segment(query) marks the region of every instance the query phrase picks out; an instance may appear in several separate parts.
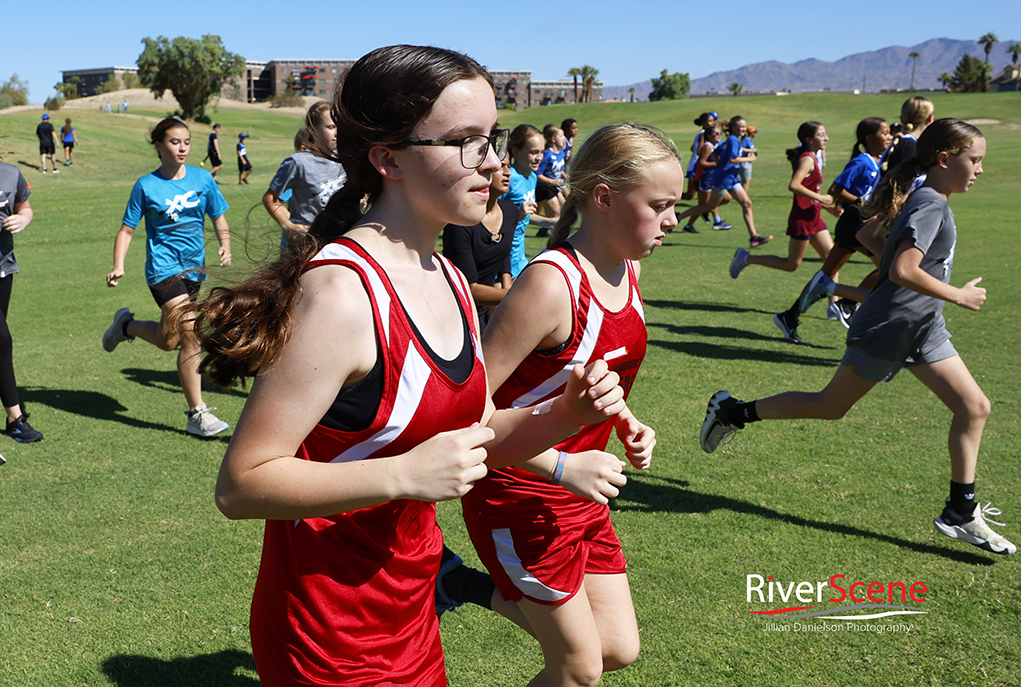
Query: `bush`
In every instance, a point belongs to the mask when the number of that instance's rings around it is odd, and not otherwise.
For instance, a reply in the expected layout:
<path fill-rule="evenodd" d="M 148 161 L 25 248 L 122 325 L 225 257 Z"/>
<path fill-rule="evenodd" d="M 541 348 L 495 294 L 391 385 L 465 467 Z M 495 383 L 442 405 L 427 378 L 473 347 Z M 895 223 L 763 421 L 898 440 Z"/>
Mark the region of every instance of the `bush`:
<path fill-rule="evenodd" d="M 44 108 L 48 111 L 56 111 L 61 109 L 65 102 L 65 98 L 61 95 L 58 94 L 47 99 L 44 103 Z"/>
<path fill-rule="evenodd" d="M 271 108 L 292 107 L 303 107 L 304 103 L 303 97 L 292 91 L 286 91 L 269 98 Z"/>
<path fill-rule="evenodd" d="M 95 90 L 96 94 L 105 94 L 114 92 L 120 90 L 120 86 L 115 75 L 110 74 L 106 81 L 102 82 Z"/>
<path fill-rule="evenodd" d="M 132 89 L 138 87 L 138 79 L 137 75 L 129 72 L 122 75 L 122 79 L 125 89 Z"/>
<path fill-rule="evenodd" d="M 20 80 L 17 74 L 13 74 L 9 80 L 0 85 L 0 109 L 15 106 L 24 105 L 28 104 L 27 96 L 28 92 L 28 83 Z"/>

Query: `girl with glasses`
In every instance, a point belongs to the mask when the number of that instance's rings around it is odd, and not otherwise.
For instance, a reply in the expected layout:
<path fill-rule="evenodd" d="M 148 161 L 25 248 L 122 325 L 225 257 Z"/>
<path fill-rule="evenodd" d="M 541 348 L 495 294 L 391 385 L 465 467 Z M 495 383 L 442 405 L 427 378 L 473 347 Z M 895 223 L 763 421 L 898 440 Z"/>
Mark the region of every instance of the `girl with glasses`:
<path fill-rule="evenodd" d="M 348 72 L 332 106 L 339 158 L 349 178 L 305 233 L 293 235 L 290 250 L 240 285 L 216 288 L 196 312 L 207 355 L 202 366 L 215 381 L 226 384 L 247 376 L 256 378 L 222 464 L 216 488 L 216 504 L 227 517 L 266 519 L 263 556 L 255 589 L 250 624 L 254 659 L 263 685 L 446 685 L 434 596 L 442 545 L 433 502 L 461 497 L 494 466 L 526 460 L 590 422 L 601 420 L 624 407 L 616 377 L 599 364 L 575 371 L 568 392 L 545 414 L 530 410 L 493 412 L 483 366 L 475 311 L 466 279 L 433 249 L 446 224 L 473 225 L 483 220 L 490 195 L 490 177 L 501 168 L 497 145 L 471 148 L 458 140 L 490 136 L 498 120 L 491 78 L 475 60 L 444 49 L 401 45 L 377 49 L 357 61 Z M 369 209 L 363 216 L 359 202 L 368 193 Z M 453 145 L 415 144 L 422 141 L 447 141 Z"/>
<path fill-rule="evenodd" d="M 647 338 L 638 283 L 639 260 L 649 256 L 675 224 L 674 205 L 683 191 L 684 176 L 676 149 L 663 134 L 635 124 L 619 124 L 598 129 L 574 154 L 571 190 L 546 250 L 531 261 L 494 314 L 483 341 L 489 378 L 497 408 L 516 408 L 548 402 L 564 391 L 571 369 L 602 358 L 620 376 L 625 395 L 629 392 L 645 354 Z M 630 462 L 639 470 L 649 467 L 656 434 L 624 408 L 620 414 L 584 429 L 536 457 L 527 470 L 516 467 L 495 470 L 462 499 L 464 516 L 472 541 L 503 598 L 517 603 L 541 646 L 546 666 L 530 685 L 588 685 L 597 683 L 603 671 L 621 669 L 635 660 L 640 645 L 621 544 L 610 521 L 608 502 L 626 482 L 621 461 L 604 451 L 611 432 L 616 431 Z"/>

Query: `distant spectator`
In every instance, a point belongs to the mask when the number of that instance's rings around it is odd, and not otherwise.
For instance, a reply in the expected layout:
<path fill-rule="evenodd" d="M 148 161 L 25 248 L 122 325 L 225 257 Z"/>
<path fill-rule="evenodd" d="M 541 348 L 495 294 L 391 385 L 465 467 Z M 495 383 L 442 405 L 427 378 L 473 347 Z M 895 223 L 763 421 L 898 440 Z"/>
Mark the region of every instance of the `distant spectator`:
<path fill-rule="evenodd" d="M 757 158 L 758 151 L 754 142 L 755 135 L 757 134 L 757 128 L 753 126 L 748 126 L 746 135 L 741 139 L 742 153 L 751 159 L 739 164 L 739 175 L 746 192 L 749 188 L 752 175 L 752 167 L 753 163 Z"/>
<path fill-rule="evenodd" d="M 248 184 L 248 176 L 251 174 L 252 166 L 247 157 L 247 150 L 243 140 L 248 136 L 244 133 L 239 133 L 239 140 L 237 144 L 237 150 L 239 174 L 239 184 Z"/>
<path fill-rule="evenodd" d="M 123 110 L 125 113 L 129 110 L 128 109 L 129 102 L 125 99 L 122 103 Z"/>
<path fill-rule="evenodd" d="M 73 150 L 78 141 L 74 127 L 72 126 L 70 118 L 66 118 L 64 126 L 61 131 L 64 148 L 65 160 L 64 166 L 69 166 L 73 164 Z"/>
<path fill-rule="evenodd" d="M 218 135 L 221 127 L 219 123 L 212 124 L 212 130 L 209 135 L 207 147 L 207 156 L 211 164 L 210 174 L 215 178 L 217 173 L 223 166 L 222 156 L 218 142 Z"/>
<path fill-rule="evenodd" d="M 559 218 L 561 206 L 566 199 L 565 187 L 567 182 L 565 170 L 566 163 L 565 138 L 563 131 L 554 125 L 549 125 L 544 128 L 545 148 L 541 162 L 537 170 L 537 185 L 535 197 L 539 211 L 542 215 L 554 221 Z M 549 235 L 549 229 L 544 227 L 536 234 L 542 238 Z"/>
<path fill-rule="evenodd" d="M 37 126 L 36 133 L 39 140 L 41 161 L 41 169 L 43 174 L 47 174 L 46 163 L 46 157 L 49 156 L 52 164 L 54 174 L 58 174 L 59 170 L 56 163 L 55 154 L 57 139 L 56 133 L 52 125 L 49 121 L 50 117 L 46 112 L 42 116 L 42 122 Z"/>
<path fill-rule="evenodd" d="M 719 116 L 715 111 L 703 113 L 693 121 L 700 128 L 694 139 L 691 149 L 691 155 L 686 170 L 686 177 L 688 181 L 687 190 L 681 195 L 681 200 L 690 200 L 696 196 L 697 186 L 695 175 L 697 170 L 698 152 L 701 147 L 705 131 L 715 127 Z M 708 195 L 699 194 L 699 204 L 704 204 L 708 199 Z"/>

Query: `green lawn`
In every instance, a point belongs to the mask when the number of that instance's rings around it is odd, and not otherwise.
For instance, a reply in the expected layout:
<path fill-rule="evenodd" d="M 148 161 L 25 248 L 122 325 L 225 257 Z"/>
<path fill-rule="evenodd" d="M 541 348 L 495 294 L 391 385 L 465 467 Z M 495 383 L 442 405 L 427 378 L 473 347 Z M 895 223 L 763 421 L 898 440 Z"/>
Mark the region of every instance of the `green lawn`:
<path fill-rule="evenodd" d="M 630 405 L 659 435 L 652 471 L 635 475 L 612 506 L 628 562 L 644 648 L 635 665 L 604 678 L 605 685 L 1009 685 L 1021 660 L 1021 591 L 1016 561 L 941 538 L 931 526 L 947 491 L 947 410 L 908 373 L 876 389 L 841 421 L 757 423 L 710 457 L 698 449 L 697 436 L 708 397 L 722 387 L 747 400 L 794 388 L 815 390 L 828 381 L 843 351 L 844 330 L 815 306 L 799 329 L 810 345 L 796 348 L 784 342 L 770 317 L 788 306 L 819 263 L 813 253 L 796 275 L 750 268 L 735 282 L 725 272 L 734 248 L 747 242 L 738 211 L 723 208 L 734 231 L 671 235 L 642 268 L 650 347 Z M 99 340 L 116 308 L 128 306 L 141 318 L 158 315 L 143 279 L 144 244 L 136 238 L 120 288 L 103 285 L 130 185 L 158 164 L 145 132 L 165 112 L 133 110 L 131 116 L 73 111 L 80 140 L 75 165 L 58 176 L 39 175 L 34 134 L 38 113 L 0 114 L 4 161 L 18 165 L 32 184 L 36 222 L 15 240 L 20 267 L 9 317 L 15 340 L 15 369 L 34 425 L 47 436 L 40 444 L 21 445 L 0 436 L 8 464 L 0 469 L 0 685 L 253 686 L 257 681 L 248 641 L 248 609 L 261 549 L 262 523 L 227 521 L 213 506 L 212 489 L 227 437 L 201 441 L 184 433 L 184 406 L 171 355 L 136 341 L 105 354 Z M 1016 349 L 1021 336 L 1021 259 L 1012 206 L 1020 187 L 1021 94 L 935 95 L 936 115 L 998 121 L 981 127 L 990 141 L 984 175 L 969 194 L 952 199 L 959 231 L 954 285 L 981 276 L 990 296 L 979 313 L 946 306 L 955 344 L 994 406 L 979 464 L 978 497 L 1001 508 L 1007 538 L 1021 540 L 1021 479 L 1017 467 L 1021 435 Z M 783 155 L 801 121 L 817 118 L 831 133 L 826 180 L 836 177 L 851 152 L 855 124 L 866 115 L 895 119 L 904 96 L 809 96 L 729 98 L 660 103 L 560 106 L 502 115 L 502 126 L 579 119 L 583 136 L 601 123 L 630 119 L 662 127 L 687 153 L 700 111 L 741 114 L 760 129 L 752 191 L 758 230 L 778 237 L 760 252 L 785 251 L 789 166 Z M 911 626 L 910 632 L 766 632 L 768 620 L 747 613 L 786 605 L 746 602 L 746 578 L 750 573 L 789 582 L 820 582 L 842 573 L 848 581 L 926 583 L 925 614 L 870 621 L 879 627 Z M 224 109 L 216 114 L 227 164 L 222 174 L 238 264 L 273 254 L 279 236 L 258 202 L 301 121 L 296 116 Z M 503 620 L 477 607 L 446 614 L 441 624 L 451 686 L 524 685 L 542 664 L 536 642 Z M 467 560 L 476 562 L 455 502 L 438 507 L 447 540 Z M 252 184 L 238 187 L 230 153 L 237 133 L 251 129 Z M 207 403 L 233 425 L 244 402 L 244 392 L 206 389 Z M 865 276 L 871 265 L 856 257 L 841 274 L 846 282 Z M 197 125 L 192 162 L 200 162 L 209 127 Z M 539 239 L 528 239 L 530 254 L 542 248 Z M 807 619 L 804 625 L 851 624 Z"/>

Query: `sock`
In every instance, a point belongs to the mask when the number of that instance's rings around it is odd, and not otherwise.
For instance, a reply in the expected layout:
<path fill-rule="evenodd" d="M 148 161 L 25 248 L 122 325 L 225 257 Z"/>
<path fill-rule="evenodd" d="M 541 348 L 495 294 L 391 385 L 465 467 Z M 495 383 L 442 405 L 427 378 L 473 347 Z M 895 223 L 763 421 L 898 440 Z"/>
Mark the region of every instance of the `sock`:
<path fill-rule="evenodd" d="M 951 481 L 949 504 L 954 511 L 960 515 L 970 518 L 974 510 L 975 502 L 975 493 L 974 483 L 964 484 Z"/>
<path fill-rule="evenodd" d="M 125 337 L 130 338 L 131 338 L 128 333 L 127 330 L 128 324 L 134 320 L 130 319 L 129 319 L 124 321 L 122 325 L 122 332 Z"/>
<path fill-rule="evenodd" d="M 496 587 L 489 575 L 473 569 L 465 565 L 461 565 L 447 573 L 443 579 L 443 588 L 451 599 L 475 604 L 491 610 L 491 600 Z"/>
<path fill-rule="evenodd" d="M 761 420 L 757 413 L 755 406 L 756 401 L 750 402 L 742 402 L 738 401 L 730 410 L 727 415 L 726 423 L 743 430 L 745 423 L 756 422 Z"/>
<path fill-rule="evenodd" d="M 721 217 L 717 214 L 718 215 L 714 215 L 714 223 L 718 224 L 721 223 L 722 223 L 722 221 Z"/>
<path fill-rule="evenodd" d="M 781 315 L 789 325 L 795 328 L 800 324 L 800 294 L 799 296 L 788 310 L 781 313 Z"/>

